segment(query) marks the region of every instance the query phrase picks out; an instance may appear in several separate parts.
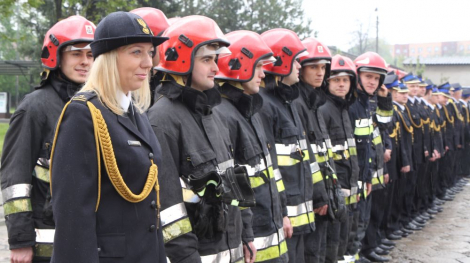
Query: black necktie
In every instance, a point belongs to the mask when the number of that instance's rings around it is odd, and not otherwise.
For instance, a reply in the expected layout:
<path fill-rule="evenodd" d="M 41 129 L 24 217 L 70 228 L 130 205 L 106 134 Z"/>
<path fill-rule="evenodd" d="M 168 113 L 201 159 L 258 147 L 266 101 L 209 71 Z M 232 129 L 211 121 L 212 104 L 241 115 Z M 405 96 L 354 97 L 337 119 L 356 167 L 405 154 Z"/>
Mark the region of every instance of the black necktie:
<path fill-rule="evenodd" d="M 127 113 L 128 118 L 130 119 L 133 124 L 137 127 L 136 123 L 136 119 L 135 119 L 133 107 L 132 102 L 129 106 Z"/>

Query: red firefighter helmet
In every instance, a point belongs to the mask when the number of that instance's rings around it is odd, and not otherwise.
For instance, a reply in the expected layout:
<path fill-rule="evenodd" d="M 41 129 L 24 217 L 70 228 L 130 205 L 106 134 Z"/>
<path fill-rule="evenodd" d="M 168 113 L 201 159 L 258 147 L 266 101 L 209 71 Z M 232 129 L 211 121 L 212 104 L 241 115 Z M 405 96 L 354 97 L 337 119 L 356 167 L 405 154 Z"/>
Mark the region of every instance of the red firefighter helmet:
<path fill-rule="evenodd" d="M 381 87 L 384 82 L 385 77 L 387 73 L 387 64 L 381 56 L 374 52 L 367 52 L 357 57 L 354 61 L 358 77 L 359 84 L 362 86 L 359 74 L 362 72 L 370 72 L 375 73 L 380 75 L 380 79 L 379 83 L 378 88 Z"/>
<path fill-rule="evenodd" d="M 314 38 L 310 37 L 303 40 L 302 43 L 305 47 L 307 49 L 308 55 L 303 57 L 299 59 L 299 60 L 302 66 L 303 65 L 314 60 L 326 60 L 326 64 L 330 63 L 332 58 L 331 52 L 330 51 L 328 47 L 321 42 Z"/>
<path fill-rule="evenodd" d="M 142 18 L 144 19 L 144 20 L 148 25 L 154 34 L 156 36 L 161 35 L 165 29 L 166 30 L 170 25 L 170 24 L 167 18 L 164 13 L 160 10 L 155 8 L 149 7 L 141 7 L 143 8 L 138 8 L 131 11 L 129 12 L 136 14 Z"/>
<path fill-rule="evenodd" d="M 251 31 L 239 30 L 241 31 L 236 31 L 226 34 L 227 39 L 231 42 L 230 49 L 232 53 L 230 56 L 226 56 L 219 59 L 218 62 L 219 71 L 216 77 L 217 79 L 234 80 L 232 81 L 245 82 L 249 81 L 253 78 L 257 63 L 261 61 L 265 64 L 273 63 L 275 60 L 272 56 L 273 54 L 271 50 L 261 38 L 259 34 Z"/>
<path fill-rule="evenodd" d="M 269 64 L 264 66 L 265 72 L 271 74 L 281 76 L 287 76 L 291 74 L 293 66 L 295 59 L 307 54 L 306 49 L 303 45 L 296 33 L 290 30 L 286 29 L 279 28 L 270 30 L 269 30 L 261 34 L 261 37 L 268 46 L 272 51 L 277 61 L 273 64 Z"/>
<path fill-rule="evenodd" d="M 181 18 L 173 24 L 163 33 L 162 37 L 168 37 L 169 40 L 160 45 L 159 52 L 161 60 L 157 68 L 158 71 L 179 75 L 187 75 L 191 73 L 194 65 L 194 57 L 204 54 L 226 55 L 231 53 L 227 47 L 231 44 L 226 38 L 219 27 L 214 20 L 204 16 L 193 15 Z M 215 49 L 208 49 L 207 46 L 211 46 Z"/>
<path fill-rule="evenodd" d="M 180 19 L 182 18 L 180 17 L 173 17 L 168 19 L 169 25 L 171 25 L 175 23 Z"/>
<path fill-rule="evenodd" d="M 75 15 L 58 22 L 48 30 L 45 36 L 42 49 L 41 59 L 43 67 L 52 70 L 56 69 L 60 63 L 60 52 L 63 47 L 77 43 L 91 43 L 94 38 L 94 34 L 96 26 L 90 21 L 81 16 Z"/>

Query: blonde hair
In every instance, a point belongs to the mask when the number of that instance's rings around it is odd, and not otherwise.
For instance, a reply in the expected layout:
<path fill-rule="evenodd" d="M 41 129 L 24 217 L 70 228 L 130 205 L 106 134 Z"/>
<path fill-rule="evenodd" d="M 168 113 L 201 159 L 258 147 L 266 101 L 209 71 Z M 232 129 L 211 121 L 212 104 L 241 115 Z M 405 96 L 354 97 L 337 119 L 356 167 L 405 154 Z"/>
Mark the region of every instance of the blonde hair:
<path fill-rule="evenodd" d="M 119 74 L 117 65 L 118 49 L 116 49 L 109 52 L 102 54 L 95 60 L 90 72 L 89 77 L 81 91 L 92 91 L 96 92 L 100 100 L 113 112 L 118 115 L 122 115 L 126 112 L 121 107 L 117 97 L 117 91 L 121 89 Z M 137 108 L 140 113 L 144 113 L 149 108 L 151 96 L 149 85 L 149 73 L 146 79 L 138 90 L 132 91 L 132 97 L 133 105 Z M 125 46 L 119 48 L 127 48 Z"/>

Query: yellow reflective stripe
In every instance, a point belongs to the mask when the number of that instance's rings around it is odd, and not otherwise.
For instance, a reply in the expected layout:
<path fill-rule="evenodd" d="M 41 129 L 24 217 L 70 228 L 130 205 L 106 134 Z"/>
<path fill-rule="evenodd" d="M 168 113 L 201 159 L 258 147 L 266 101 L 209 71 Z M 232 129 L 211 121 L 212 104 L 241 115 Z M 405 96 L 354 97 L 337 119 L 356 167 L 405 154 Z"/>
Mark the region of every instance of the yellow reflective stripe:
<path fill-rule="evenodd" d="M 308 213 L 297 216 L 289 217 L 291 224 L 293 227 L 297 227 L 308 224 L 315 221 L 315 217 L 313 212 L 308 212 Z"/>
<path fill-rule="evenodd" d="M 356 147 L 350 147 L 349 149 L 349 153 L 351 156 L 356 155 L 357 157 L 357 151 Z"/>
<path fill-rule="evenodd" d="M 377 145 L 383 142 L 382 141 L 380 134 L 378 137 L 373 138 L 372 142 L 373 142 L 374 145 Z"/>
<path fill-rule="evenodd" d="M 279 192 L 281 192 L 285 190 L 285 187 L 283 183 L 283 180 L 282 179 L 276 182 L 276 183 L 278 191 Z"/>
<path fill-rule="evenodd" d="M 256 188 L 264 184 L 265 183 L 263 178 L 259 176 L 250 176 L 249 178 L 251 185 L 252 188 Z M 263 170 L 262 172 L 268 179 L 274 178 L 274 171 L 271 165 L 267 170 Z"/>
<path fill-rule="evenodd" d="M 336 161 L 342 160 L 343 158 L 344 157 L 340 154 L 334 153 L 333 155 L 333 159 Z"/>
<path fill-rule="evenodd" d="M 43 257 L 48 258 L 52 257 L 53 248 L 53 244 L 50 244 L 36 243 L 33 248 L 35 257 Z"/>
<path fill-rule="evenodd" d="M 291 166 L 299 163 L 301 161 L 290 157 L 290 155 L 279 155 L 277 156 L 278 162 L 278 166 Z M 310 157 L 309 156 L 308 150 L 304 150 L 302 151 L 303 155 L 303 160 L 309 160 Z"/>
<path fill-rule="evenodd" d="M 191 190 L 184 188 L 182 188 L 182 193 L 184 202 L 189 203 L 198 203 L 200 200 L 199 196 L 198 196 Z"/>
<path fill-rule="evenodd" d="M 376 177 L 372 178 L 372 185 L 374 185 L 384 182 L 384 176 L 382 175 L 378 178 Z M 379 180 L 380 178 L 380 182 Z"/>
<path fill-rule="evenodd" d="M 19 199 L 11 201 L 6 202 L 4 205 L 4 215 L 6 216 L 12 214 L 24 212 L 31 212 L 32 210 L 31 200 L 28 198 L 24 198 L 26 199 Z"/>
<path fill-rule="evenodd" d="M 300 162 L 299 160 L 294 159 L 289 156 L 286 156 L 278 155 L 278 166 L 291 166 L 296 164 Z"/>
<path fill-rule="evenodd" d="M 286 253 L 287 251 L 287 247 L 286 242 L 284 239 L 280 244 L 279 246 L 275 245 L 277 246 L 270 247 L 266 249 L 261 250 L 257 250 L 255 262 L 261 262 L 277 258 Z"/>
<path fill-rule="evenodd" d="M 38 165 L 36 165 L 34 169 L 33 175 L 37 178 L 44 182 L 48 183 L 50 182 L 49 173 L 49 169 L 43 167 Z"/>
<path fill-rule="evenodd" d="M 371 124 L 370 126 L 366 127 L 356 127 L 354 131 L 354 135 L 361 136 L 370 135 L 373 131 L 373 125 Z"/>
<path fill-rule="evenodd" d="M 323 180 L 323 177 L 320 171 L 318 171 L 312 174 L 312 178 L 313 184 L 315 184 Z"/>
<path fill-rule="evenodd" d="M 385 110 L 378 108 L 377 107 L 376 114 L 377 114 L 384 117 L 388 117 L 393 116 L 393 109 L 391 110 Z"/>
<path fill-rule="evenodd" d="M 324 156 L 320 156 L 319 154 L 315 154 L 315 158 L 316 162 L 321 163 L 327 162 L 326 161 L 326 157 Z"/>
<path fill-rule="evenodd" d="M 192 227 L 189 218 L 185 218 L 183 219 L 178 221 L 170 224 L 164 227 L 163 228 L 163 232 L 164 242 L 166 243 L 180 236 L 190 232 L 192 231 Z"/>

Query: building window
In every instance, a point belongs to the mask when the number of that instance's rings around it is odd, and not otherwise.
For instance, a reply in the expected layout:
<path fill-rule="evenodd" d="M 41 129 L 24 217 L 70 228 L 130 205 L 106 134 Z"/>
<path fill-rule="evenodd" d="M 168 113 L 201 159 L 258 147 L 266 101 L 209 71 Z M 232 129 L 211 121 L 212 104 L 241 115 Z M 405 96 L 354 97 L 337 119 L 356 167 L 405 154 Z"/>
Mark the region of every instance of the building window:
<path fill-rule="evenodd" d="M 469 46 L 468 44 L 467 49 L 470 50 L 470 45 Z"/>
<path fill-rule="evenodd" d="M 403 53 L 407 53 L 408 51 L 409 50 L 405 49 L 404 48 Z"/>
<path fill-rule="evenodd" d="M 464 46 L 462 45 L 461 44 L 459 48 L 461 52 L 462 51 L 464 50 Z"/>
<path fill-rule="evenodd" d="M 443 50 L 446 51 L 447 51 L 447 46 L 444 46 Z"/>
<path fill-rule="evenodd" d="M 439 51 L 439 47 L 435 47 L 435 52 L 438 52 Z"/>
<path fill-rule="evenodd" d="M 422 52 L 422 48 L 418 48 L 418 53 L 421 53 Z"/>
<path fill-rule="evenodd" d="M 432 48 L 430 47 L 428 47 L 427 50 L 428 53 L 431 53 L 432 52 Z"/>
<path fill-rule="evenodd" d="M 414 48 L 411 48 L 411 53 L 414 54 L 414 50 L 415 52 Z"/>
<path fill-rule="evenodd" d="M 396 49 L 396 54 L 400 54 L 400 49 Z"/>

